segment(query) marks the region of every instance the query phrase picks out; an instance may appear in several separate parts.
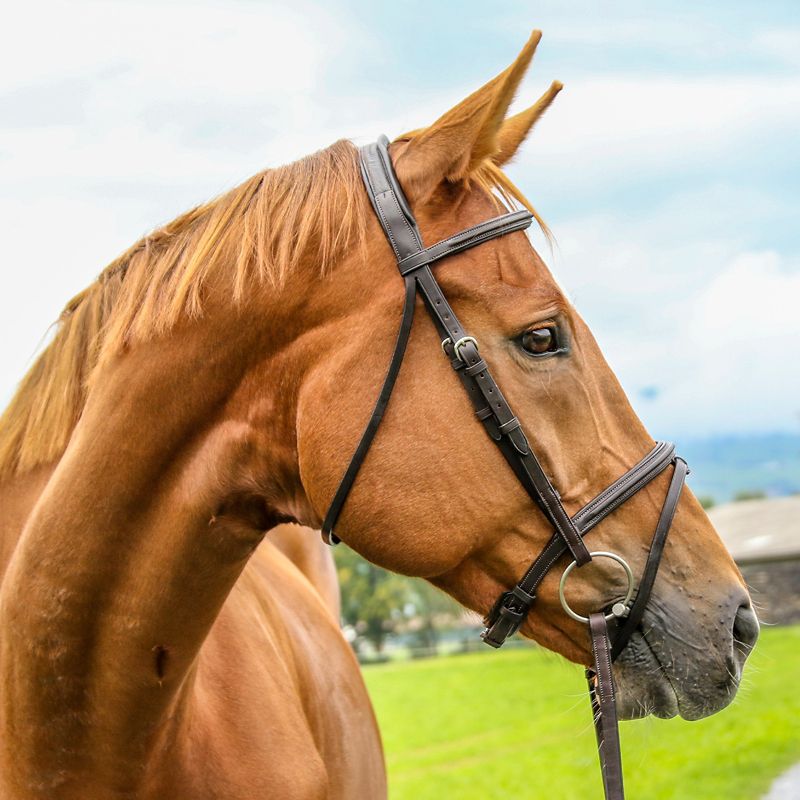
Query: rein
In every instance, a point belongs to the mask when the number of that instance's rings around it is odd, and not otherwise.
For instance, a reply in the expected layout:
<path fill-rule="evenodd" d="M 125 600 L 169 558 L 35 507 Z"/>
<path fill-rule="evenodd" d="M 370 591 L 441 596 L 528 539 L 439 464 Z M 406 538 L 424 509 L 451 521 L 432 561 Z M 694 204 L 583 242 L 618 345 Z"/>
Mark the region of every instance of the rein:
<path fill-rule="evenodd" d="M 324 540 L 332 546 L 340 541 L 333 530 L 386 410 L 401 366 L 412 327 L 416 298 L 418 291 L 442 339 L 442 349 L 467 392 L 478 418 L 535 504 L 554 528 L 552 537 L 515 586 L 500 595 L 485 619 L 486 629 L 480 634 L 485 643 L 497 649 L 522 625 L 536 598 L 537 589 L 546 574 L 567 551 L 573 559 L 562 575 L 558 595 L 566 614 L 588 625 L 594 664 L 586 672 L 594 718 L 606 800 L 624 800 L 624 791 L 612 662 L 619 656 L 642 621 L 688 469 L 671 443 L 657 442 L 652 451 L 571 517 L 532 449 L 521 424 L 492 377 L 488 364 L 481 357 L 477 340 L 467 334 L 444 295 L 430 268 L 435 262 L 508 233 L 528 229 L 533 215 L 522 209 L 492 218 L 428 247 L 424 247 L 419 228 L 392 167 L 385 135 L 377 142 L 360 148 L 361 172 L 370 201 L 393 250 L 405 290 L 404 308 L 394 350 L 380 393 L 364 431 L 330 505 L 321 529 Z M 619 555 L 604 551 L 589 552 L 583 537 L 603 520 L 670 466 L 674 468 L 637 590 L 631 568 Z M 627 576 L 627 590 L 624 599 L 586 617 L 576 614 L 568 605 L 564 592 L 569 573 L 597 558 L 610 558 L 622 566 Z"/>

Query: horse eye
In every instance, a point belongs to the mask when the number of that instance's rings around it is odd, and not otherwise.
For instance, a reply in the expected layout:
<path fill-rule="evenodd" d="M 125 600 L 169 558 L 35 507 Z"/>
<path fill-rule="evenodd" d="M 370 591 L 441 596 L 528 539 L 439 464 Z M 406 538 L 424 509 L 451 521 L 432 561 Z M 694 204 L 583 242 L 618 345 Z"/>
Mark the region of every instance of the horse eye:
<path fill-rule="evenodd" d="M 522 348 L 530 355 L 539 356 L 555 352 L 559 349 L 558 344 L 555 327 L 544 327 L 526 331 L 522 336 L 520 340 Z"/>

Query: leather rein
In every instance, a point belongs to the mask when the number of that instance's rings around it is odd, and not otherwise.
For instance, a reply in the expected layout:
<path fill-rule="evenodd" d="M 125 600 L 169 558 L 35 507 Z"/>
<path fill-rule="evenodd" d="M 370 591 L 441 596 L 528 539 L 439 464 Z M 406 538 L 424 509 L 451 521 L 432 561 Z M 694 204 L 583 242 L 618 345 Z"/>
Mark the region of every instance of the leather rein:
<path fill-rule="evenodd" d="M 440 260 L 511 232 L 528 229 L 533 217 L 527 210 L 509 212 L 462 231 L 427 248 L 423 244 L 420 231 L 394 171 L 388 150 L 389 140 L 383 135 L 377 142 L 360 148 L 361 172 L 370 201 L 396 257 L 406 296 L 394 351 L 377 400 L 364 431 L 333 498 L 322 527 L 323 539 L 330 544 L 339 543 L 334 528 L 382 419 L 398 375 L 412 327 L 416 298 L 419 292 L 442 340 L 442 349 L 469 396 L 476 415 L 535 504 L 554 528 L 552 537 L 515 586 L 500 595 L 485 619 L 486 629 L 480 634 L 485 643 L 497 649 L 522 625 L 535 600 L 539 584 L 561 556 L 568 552 L 573 560 L 562 574 L 558 595 L 566 613 L 589 627 L 594 665 L 586 670 L 595 725 L 606 800 L 624 800 L 621 757 L 612 665 L 641 624 L 688 469 L 671 443 L 657 442 L 651 452 L 571 517 L 532 449 L 521 424 L 492 377 L 489 366 L 480 355 L 478 342 L 466 332 L 444 295 L 430 267 Z M 583 536 L 671 465 L 673 473 L 654 532 L 644 570 L 636 590 L 632 570 L 619 555 L 604 551 L 589 552 Z M 570 608 L 563 593 L 570 571 L 599 558 L 610 558 L 623 567 L 629 583 L 625 597 L 610 608 L 581 617 Z"/>

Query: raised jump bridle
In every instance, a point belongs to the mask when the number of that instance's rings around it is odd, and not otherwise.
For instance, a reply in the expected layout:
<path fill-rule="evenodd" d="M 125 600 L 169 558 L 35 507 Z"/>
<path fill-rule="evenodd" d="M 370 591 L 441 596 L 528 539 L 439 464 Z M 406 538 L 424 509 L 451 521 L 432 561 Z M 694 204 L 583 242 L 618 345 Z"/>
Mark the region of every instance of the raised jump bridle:
<path fill-rule="evenodd" d="M 516 585 L 501 594 L 485 619 L 486 627 L 481 636 L 486 644 L 498 649 L 521 625 L 534 602 L 539 584 L 561 556 L 569 550 L 573 560 L 563 573 L 558 592 L 566 614 L 589 625 L 594 665 L 586 671 L 595 724 L 606 800 L 624 799 L 620 744 L 611 664 L 623 650 L 641 621 L 655 581 L 665 543 L 688 470 L 671 443 L 657 442 L 651 452 L 570 518 L 563 506 L 558 492 L 543 470 L 519 422 L 492 377 L 487 363 L 482 359 L 476 339 L 466 333 L 446 299 L 431 270 L 432 263 L 508 233 L 529 228 L 533 215 L 526 210 L 512 211 L 476 225 L 425 249 L 420 232 L 394 171 L 388 150 L 389 140 L 383 135 L 377 142 L 360 148 L 361 172 L 370 201 L 395 254 L 405 288 L 405 302 L 394 351 L 375 407 L 332 501 L 322 526 L 323 539 L 331 545 L 340 542 L 333 530 L 382 419 L 397 378 L 411 330 L 418 290 L 442 340 L 442 349 L 465 388 L 478 417 L 527 492 L 554 528 L 553 536 Z M 582 538 L 596 525 L 671 465 L 674 469 L 637 591 L 631 568 L 619 555 L 605 551 L 589 552 Z M 573 611 L 565 600 L 564 586 L 571 571 L 601 557 L 612 559 L 624 568 L 628 584 L 624 598 L 613 604 L 608 613 L 597 611 L 584 618 Z M 613 636 L 607 623 L 614 622 Z"/>

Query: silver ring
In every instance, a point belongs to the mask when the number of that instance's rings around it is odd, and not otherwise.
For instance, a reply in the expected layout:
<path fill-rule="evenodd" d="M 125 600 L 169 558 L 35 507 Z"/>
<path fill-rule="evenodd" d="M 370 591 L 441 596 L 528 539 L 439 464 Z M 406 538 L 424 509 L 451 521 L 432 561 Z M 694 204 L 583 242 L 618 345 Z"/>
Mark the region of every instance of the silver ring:
<path fill-rule="evenodd" d="M 478 350 L 478 342 L 474 337 L 470 336 L 464 336 L 458 340 L 453 344 L 453 348 L 455 357 L 460 359 L 459 348 L 469 342 L 472 342 Z"/>
<path fill-rule="evenodd" d="M 614 604 L 611 613 L 605 615 L 605 619 L 609 621 L 615 618 L 626 616 L 629 610 L 628 604 L 632 597 L 634 589 L 634 578 L 631 568 L 623 558 L 615 553 L 604 551 L 590 552 L 591 558 L 604 557 L 609 558 L 620 564 L 625 571 L 628 582 L 628 587 L 624 600 Z M 568 575 L 577 564 L 574 560 L 563 572 L 559 586 L 559 599 L 564 610 L 571 618 L 579 622 L 588 623 L 590 618 L 575 613 L 567 602 L 565 596 L 564 591 Z"/>

